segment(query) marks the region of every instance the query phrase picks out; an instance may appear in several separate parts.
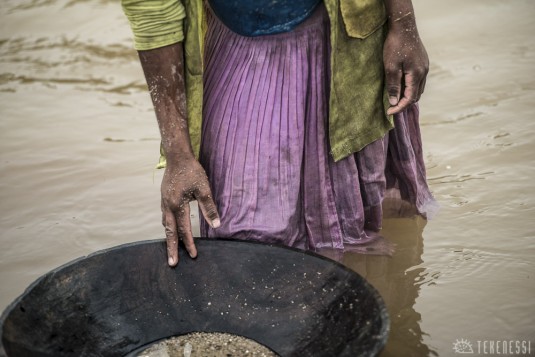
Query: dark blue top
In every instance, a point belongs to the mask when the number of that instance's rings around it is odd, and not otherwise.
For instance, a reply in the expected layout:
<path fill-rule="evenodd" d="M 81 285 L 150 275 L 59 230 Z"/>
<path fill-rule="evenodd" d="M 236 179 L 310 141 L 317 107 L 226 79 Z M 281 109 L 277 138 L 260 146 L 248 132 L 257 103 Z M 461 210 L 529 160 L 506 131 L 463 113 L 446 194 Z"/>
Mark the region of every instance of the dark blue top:
<path fill-rule="evenodd" d="M 322 0 L 208 0 L 210 6 L 215 14 L 228 28 L 237 33 L 244 36 L 255 36 L 275 34 L 289 31 L 305 20 Z"/>

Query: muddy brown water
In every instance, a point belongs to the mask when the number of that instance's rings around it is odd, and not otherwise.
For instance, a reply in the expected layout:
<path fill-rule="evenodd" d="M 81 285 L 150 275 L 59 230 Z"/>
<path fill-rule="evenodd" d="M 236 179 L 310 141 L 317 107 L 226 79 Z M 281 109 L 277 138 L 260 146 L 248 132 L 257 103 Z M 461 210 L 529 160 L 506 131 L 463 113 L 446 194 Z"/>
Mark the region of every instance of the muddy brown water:
<path fill-rule="evenodd" d="M 442 208 L 437 217 L 429 223 L 419 218 L 394 218 L 386 220 L 383 234 L 398 246 L 393 258 L 347 254 L 342 261 L 368 279 L 383 295 L 392 318 L 392 331 L 384 356 L 453 356 L 456 341 L 469 341 L 478 354 L 493 341 L 531 341 L 531 353 L 535 355 L 535 195 L 534 155 L 535 51 L 535 3 L 531 0 L 450 0 L 414 0 L 420 31 L 433 63 L 421 105 L 423 134 L 430 185 Z M 131 46 L 130 32 L 117 0 L 2 0 L 0 10 L 0 309 L 4 308 L 40 275 L 77 257 L 123 243 L 161 237 L 159 205 L 159 184 L 162 173 L 153 170 L 158 155 L 159 135 L 137 57 Z"/>

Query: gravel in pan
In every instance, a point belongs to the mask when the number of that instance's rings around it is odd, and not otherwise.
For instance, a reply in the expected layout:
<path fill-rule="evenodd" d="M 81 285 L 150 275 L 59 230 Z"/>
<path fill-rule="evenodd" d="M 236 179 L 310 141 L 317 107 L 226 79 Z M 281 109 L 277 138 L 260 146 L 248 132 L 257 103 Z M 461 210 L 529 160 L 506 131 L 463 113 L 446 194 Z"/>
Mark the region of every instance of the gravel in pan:
<path fill-rule="evenodd" d="M 239 336 L 225 333 L 199 333 L 194 333 L 173 337 L 159 342 L 136 354 L 137 357 L 240 357 L 244 356 L 255 357 L 279 357 L 273 351 L 253 340 Z"/>

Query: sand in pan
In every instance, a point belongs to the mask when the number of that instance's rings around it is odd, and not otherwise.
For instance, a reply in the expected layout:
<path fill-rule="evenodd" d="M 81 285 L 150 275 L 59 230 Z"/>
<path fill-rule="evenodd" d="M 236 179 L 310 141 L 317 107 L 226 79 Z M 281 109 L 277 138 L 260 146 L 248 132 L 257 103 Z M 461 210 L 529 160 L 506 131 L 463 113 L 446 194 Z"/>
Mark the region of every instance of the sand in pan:
<path fill-rule="evenodd" d="M 224 333 L 205 333 L 197 332 L 189 334 L 174 337 L 164 340 L 152 345 L 146 349 L 135 354 L 136 357 L 232 357 L 236 356 L 265 357 L 275 357 L 279 356 L 266 347 L 250 339 L 235 335 Z"/>

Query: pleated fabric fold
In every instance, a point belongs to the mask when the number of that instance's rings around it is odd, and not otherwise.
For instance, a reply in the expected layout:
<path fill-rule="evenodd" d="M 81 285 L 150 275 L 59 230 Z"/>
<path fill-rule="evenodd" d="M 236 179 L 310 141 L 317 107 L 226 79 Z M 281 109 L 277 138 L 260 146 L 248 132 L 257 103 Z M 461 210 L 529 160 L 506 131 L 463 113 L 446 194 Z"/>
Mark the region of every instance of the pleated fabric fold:
<path fill-rule="evenodd" d="M 415 106 L 396 118 L 396 128 L 384 138 L 369 145 L 358 153 L 335 163 L 330 154 L 328 139 L 329 53 L 329 19 L 322 3 L 311 17 L 290 32 L 258 37 L 244 37 L 232 32 L 208 11 L 208 30 L 205 42 L 205 63 L 203 119 L 200 160 L 207 173 L 221 220 L 221 226 L 214 230 L 201 218 L 201 235 L 209 237 L 226 237 L 275 243 L 314 250 L 329 249 L 344 249 L 365 245 L 377 239 L 382 220 L 381 204 L 388 187 L 398 190 L 401 198 L 412 202 L 422 209 L 434 201 L 427 187 L 417 119 L 418 110 Z"/>

